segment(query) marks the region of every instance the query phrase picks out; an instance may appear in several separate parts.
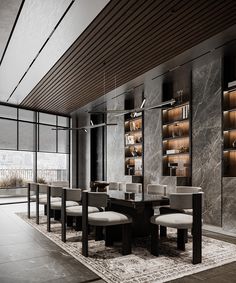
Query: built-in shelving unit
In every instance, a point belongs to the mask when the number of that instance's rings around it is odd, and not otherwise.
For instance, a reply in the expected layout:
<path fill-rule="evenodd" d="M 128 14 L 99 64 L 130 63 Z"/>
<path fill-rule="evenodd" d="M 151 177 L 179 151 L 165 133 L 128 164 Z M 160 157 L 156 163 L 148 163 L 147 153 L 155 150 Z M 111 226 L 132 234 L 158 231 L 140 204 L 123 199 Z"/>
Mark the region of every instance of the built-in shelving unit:
<path fill-rule="evenodd" d="M 235 171 L 236 165 L 236 88 L 233 88 L 223 92 L 223 137 L 224 141 L 223 146 L 223 176 L 226 177 L 236 177 L 236 169 Z"/>
<path fill-rule="evenodd" d="M 143 133 L 142 129 L 143 125 L 143 120 L 142 113 L 137 113 L 138 117 L 125 116 L 125 175 L 140 176 L 142 176 L 143 158 Z"/>
<path fill-rule="evenodd" d="M 162 110 L 162 126 L 163 158 L 163 176 L 168 176 L 191 177 L 191 172 L 190 168 L 191 166 L 191 141 L 190 104 L 189 97 L 176 97 L 176 102 L 174 106 Z"/>

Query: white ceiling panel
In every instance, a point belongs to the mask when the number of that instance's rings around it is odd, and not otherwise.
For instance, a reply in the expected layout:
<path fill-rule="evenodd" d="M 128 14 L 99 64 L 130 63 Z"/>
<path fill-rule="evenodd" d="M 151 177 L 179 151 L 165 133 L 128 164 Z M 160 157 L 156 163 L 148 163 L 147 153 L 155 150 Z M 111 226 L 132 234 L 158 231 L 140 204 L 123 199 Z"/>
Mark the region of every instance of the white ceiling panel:
<path fill-rule="evenodd" d="M 97 0 L 95 1 L 81 0 L 75 2 L 49 40 L 45 47 L 39 55 L 21 83 L 17 88 L 15 92 L 8 102 L 13 103 L 19 104 L 35 86 L 39 81 L 50 69 L 58 60 L 71 45 L 87 27 L 93 20 L 101 11 L 110 0 Z"/>
<path fill-rule="evenodd" d="M 24 4 L 16 26 L 3 60 L 0 70 L 0 101 L 6 101 L 24 74 L 44 43 L 51 33 L 56 25 L 71 2 L 71 0 L 48 0 L 44 1 L 34 0 L 26 0 Z"/>
<path fill-rule="evenodd" d="M 0 59 L 1 59 L 5 48 L 12 29 L 15 21 L 21 4 L 21 0 L 0 0 Z"/>

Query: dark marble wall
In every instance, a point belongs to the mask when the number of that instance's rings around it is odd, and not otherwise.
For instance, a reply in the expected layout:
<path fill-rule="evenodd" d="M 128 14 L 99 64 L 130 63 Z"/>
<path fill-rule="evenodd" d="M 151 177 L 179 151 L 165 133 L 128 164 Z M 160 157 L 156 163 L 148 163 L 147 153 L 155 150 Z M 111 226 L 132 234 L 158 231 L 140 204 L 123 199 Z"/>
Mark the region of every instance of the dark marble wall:
<path fill-rule="evenodd" d="M 124 158 L 125 154 L 124 147 L 124 116 L 116 116 L 112 114 L 107 114 L 107 123 L 117 123 L 117 126 L 107 127 L 107 180 L 117 182 L 131 182 L 131 176 L 125 176 Z M 125 96 L 122 95 L 114 99 L 109 100 L 107 104 L 107 109 L 113 110 L 120 109 L 124 109 L 124 100 Z"/>
<path fill-rule="evenodd" d="M 145 111 L 144 118 L 144 156 L 144 188 L 149 183 L 157 183 L 164 184 L 168 185 L 167 192 L 173 191 L 176 184 L 176 177 L 162 176 L 162 114 L 160 109 L 154 109 L 149 111 Z M 160 79 L 150 80 L 145 83 L 145 96 L 147 101 L 146 105 L 147 107 L 159 104 L 162 100 L 162 78 Z"/>
<path fill-rule="evenodd" d="M 206 223 L 214 225 L 221 226 L 221 114 L 221 61 L 220 57 L 216 58 L 206 57 L 204 61 L 200 61 L 193 66 L 192 75 L 192 182 L 193 186 L 198 186 L 202 187 L 205 194 L 204 197 L 204 219 Z"/>
<path fill-rule="evenodd" d="M 231 232 L 236 233 L 236 178 L 231 177 L 233 178 L 226 177 L 228 178 L 223 178 L 223 183 L 222 181 L 223 187 L 223 193 L 222 206 L 223 210 L 222 219 L 222 226 L 224 230 Z"/>
<path fill-rule="evenodd" d="M 192 90 L 192 186 L 202 186 L 204 193 L 204 222 L 212 225 L 221 226 L 228 231 L 236 232 L 236 189 L 236 178 L 224 178 L 222 183 L 222 143 L 221 138 L 222 134 L 221 107 L 222 85 L 221 81 L 222 67 L 222 54 L 208 54 L 202 59 L 196 60 L 193 65 L 188 65 L 192 73 L 191 79 L 188 71 L 185 78 L 180 75 L 185 72 L 183 66 L 176 71 L 180 76 L 173 76 L 173 91 L 182 88 Z M 173 191 L 176 184 L 176 177 L 162 177 L 162 138 L 161 111 L 158 109 L 144 112 L 144 187 L 149 183 L 162 183 L 168 185 L 168 192 Z M 116 127 L 107 127 L 107 180 L 112 181 L 122 181 L 131 182 L 131 176 L 124 176 L 124 116 L 107 115 L 107 122 L 119 124 Z M 90 179 L 90 137 L 89 133 L 80 132 L 78 135 L 78 172 L 79 186 L 88 187 Z M 165 76 L 155 79 L 151 76 L 144 78 L 142 87 L 146 98 L 146 106 L 150 106 L 158 103 L 162 101 L 162 85 L 165 80 Z M 107 109 L 124 109 L 124 104 L 125 94 L 116 97 L 107 99 Z M 78 111 L 77 116 L 78 122 L 77 126 L 89 124 L 89 115 Z M 140 105 L 140 95 L 137 95 L 135 107 Z M 168 74 L 169 79 L 175 71 Z M 183 84 L 178 83 L 183 79 Z"/>

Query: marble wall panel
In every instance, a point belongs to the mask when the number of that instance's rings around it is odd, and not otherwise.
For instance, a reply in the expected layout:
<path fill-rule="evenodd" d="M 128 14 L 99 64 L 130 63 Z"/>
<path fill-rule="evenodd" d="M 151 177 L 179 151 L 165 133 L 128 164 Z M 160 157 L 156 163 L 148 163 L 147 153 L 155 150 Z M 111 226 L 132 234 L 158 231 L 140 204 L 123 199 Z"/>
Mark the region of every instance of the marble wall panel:
<path fill-rule="evenodd" d="M 205 58 L 206 60 L 200 62 L 193 67 L 192 76 L 192 182 L 193 186 L 198 186 L 202 187 L 205 194 L 204 197 L 204 219 L 206 223 L 214 225 L 221 226 L 221 58 Z"/>
<path fill-rule="evenodd" d="M 223 210 L 222 221 L 222 225 L 223 229 L 229 232 L 236 233 L 236 178 L 231 177 L 233 178 L 226 177 L 228 178 L 223 178 L 223 183 L 222 181 L 223 187 L 223 195 L 222 204 Z"/>
<path fill-rule="evenodd" d="M 162 176 L 162 114 L 161 109 L 154 109 L 149 111 L 145 111 L 144 118 L 144 188 L 146 188 L 146 185 L 150 183 L 157 183 L 164 184 L 168 185 L 167 190 L 168 193 L 174 190 L 176 183 L 176 178 L 168 176 Z M 154 80 L 150 80 L 145 83 L 145 89 L 146 107 L 156 105 L 162 102 L 162 79 L 156 79 Z"/>
<path fill-rule="evenodd" d="M 113 114 L 107 114 L 107 123 L 117 123 L 117 126 L 107 127 L 107 180 L 117 182 L 131 182 L 131 176 L 125 176 L 125 163 L 124 136 L 124 116 L 116 116 Z M 114 99 L 109 100 L 107 104 L 107 109 L 112 110 L 120 109 L 124 109 L 124 94 Z"/>

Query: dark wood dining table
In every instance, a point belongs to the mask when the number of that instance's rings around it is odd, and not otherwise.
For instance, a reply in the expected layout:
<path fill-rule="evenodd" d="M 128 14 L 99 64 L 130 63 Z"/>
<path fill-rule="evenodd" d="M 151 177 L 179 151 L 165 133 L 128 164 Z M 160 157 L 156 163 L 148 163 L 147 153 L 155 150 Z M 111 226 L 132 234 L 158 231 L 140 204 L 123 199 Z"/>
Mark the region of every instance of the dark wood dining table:
<path fill-rule="evenodd" d="M 130 199 L 129 200 L 125 199 L 125 192 L 121 191 L 108 191 L 109 196 L 110 206 L 111 210 L 130 215 L 133 220 L 132 229 L 132 233 L 133 237 L 144 237 L 150 235 L 150 219 L 154 212 L 154 206 L 161 206 L 169 204 L 169 199 L 165 196 L 142 193 L 135 194 L 134 200 Z"/>

